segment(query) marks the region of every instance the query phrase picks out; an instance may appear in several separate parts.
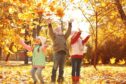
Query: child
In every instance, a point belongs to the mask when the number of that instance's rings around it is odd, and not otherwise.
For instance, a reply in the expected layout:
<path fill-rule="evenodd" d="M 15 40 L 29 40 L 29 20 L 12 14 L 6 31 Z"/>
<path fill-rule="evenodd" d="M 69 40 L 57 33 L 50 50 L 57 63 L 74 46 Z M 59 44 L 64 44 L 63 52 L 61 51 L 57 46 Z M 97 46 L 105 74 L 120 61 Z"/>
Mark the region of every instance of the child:
<path fill-rule="evenodd" d="M 72 26 L 72 24 L 70 21 L 69 24 L 68 29 L 64 35 L 61 29 L 61 27 L 57 28 L 58 29 L 53 30 L 51 23 L 48 24 L 49 32 L 50 35 L 53 43 L 54 57 L 54 61 L 53 59 L 54 62 L 52 70 L 51 82 L 54 83 L 55 83 L 56 79 L 56 74 L 58 67 L 59 69 L 59 73 L 58 80 L 56 81 L 61 82 L 65 81 L 64 80 L 63 73 L 64 75 L 64 65 L 67 52 L 66 40 L 67 40 L 70 35 Z"/>
<path fill-rule="evenodd" d="M 84 49 L 83 51 L 83 46 L 87 41 L 89 38 L 89 36 L 87 36 L 83 41 L 80 37 L 81 33 L 79 30 L 79 32 L 75 32 L 71 35 L 71 39 L 70 46 L 71 44 L 70 52 L 72 67 L 72 80 L 73 84 L 78 84 L 79 83 L 80 73 L 81 64 L 84 52 L 83 53 Z"/>
<path fill-rule="evenodd" d="M 38 83 L 37 82 L 37 79 L 35 75 L 35 72 L 40 82 L 40 84 L 43 84 L 44 82 L 43 78 L 42 77 L 41 72 L 45 66 L 45 62 L 46 62 L 44 53 L 45 47 L 46 38 L 39 36 L 35 39 L 35 41 L 34 48 L 33 48 L 30 46 L 25 44 L 23 40 L 20 40 L 20 42 L 23 46 L 23 47 L 29 51 L 33 51 L 32 62 L 32 67 L 31 74 L 34 81 L 34 84 Z"/>

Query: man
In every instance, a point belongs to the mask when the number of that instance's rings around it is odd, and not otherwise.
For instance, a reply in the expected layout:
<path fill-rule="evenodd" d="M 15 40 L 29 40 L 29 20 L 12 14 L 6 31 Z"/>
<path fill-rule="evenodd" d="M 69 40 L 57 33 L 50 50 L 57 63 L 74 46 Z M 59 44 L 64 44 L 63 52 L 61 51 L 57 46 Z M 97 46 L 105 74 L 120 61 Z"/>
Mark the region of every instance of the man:
<path fill-rule="evenodd" d="M 60 26 L 59 28 L 58 28 L 53 31 L 53 29 L 51 23 L 48 24 L 49 32 L 50 35 L 53 42 L 54 57 L 54 61 L 53 59 L 54 62 L 52 71 L 51 82 L 55 82 L 56 78 L 57 67 L 58 69 L 59 67 L 59 73 L 58 80 L 56 81 L 61 82 L 65 79 L 63 78 L 64 68 L 64 64 L 66 55 L 68 51 L 67 48 L 66 44 L 66 40 L 67 40 L 71 33 L 72 24 L 70 21 L 68 25 L 69 26 L 68 29 L 64 35 Z"/>

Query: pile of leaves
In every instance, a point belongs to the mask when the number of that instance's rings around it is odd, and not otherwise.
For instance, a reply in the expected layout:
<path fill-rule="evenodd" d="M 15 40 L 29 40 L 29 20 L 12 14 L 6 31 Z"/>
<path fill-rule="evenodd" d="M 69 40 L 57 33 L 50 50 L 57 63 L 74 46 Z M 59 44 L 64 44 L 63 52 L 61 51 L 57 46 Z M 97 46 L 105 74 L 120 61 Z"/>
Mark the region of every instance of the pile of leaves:
<path fill-rule="evenodd" d="M 106 65 L 108 66 L 101 65 L 96 67 L 98 68 L 98 71 L 97 71 L 92 67 L 94 66 L 82 66 L 81 71 L 80 84 L 126 84 L 126 74 L 125 70 L 126 72 L 126 67 L 120 66 L 114 66 Z M 0 68 L 0 83 L 5 84 L 32 84 L 33 81 L 30 74 L 31 66 L 32 65 L 15 65 L 11 66 L 1 65 Z M 46 84 L 50 84 L 50 80 L 52 68 L 52 62 L 48 63 L 47 63 L 46 67 L 42 72 L 42 74 L 46 83 Z M 65 70 L 64 74 L 65 80 L 63 84 L 70 84 L 72 83 L 71 74 L 71 66 L 65 66 Z"/>

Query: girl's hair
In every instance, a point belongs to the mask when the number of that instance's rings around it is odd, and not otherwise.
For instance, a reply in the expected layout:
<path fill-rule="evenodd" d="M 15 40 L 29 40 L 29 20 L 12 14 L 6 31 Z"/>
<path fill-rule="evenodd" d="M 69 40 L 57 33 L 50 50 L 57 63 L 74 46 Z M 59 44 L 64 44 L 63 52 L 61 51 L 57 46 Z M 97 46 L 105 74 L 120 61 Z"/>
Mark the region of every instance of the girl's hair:
<path fill-rule="evenodd" d="M 42 47 L 42 42 L 41 44 L 40 42 L 39 47 L 37 51 L 39 52 L 41 45 Z"/>

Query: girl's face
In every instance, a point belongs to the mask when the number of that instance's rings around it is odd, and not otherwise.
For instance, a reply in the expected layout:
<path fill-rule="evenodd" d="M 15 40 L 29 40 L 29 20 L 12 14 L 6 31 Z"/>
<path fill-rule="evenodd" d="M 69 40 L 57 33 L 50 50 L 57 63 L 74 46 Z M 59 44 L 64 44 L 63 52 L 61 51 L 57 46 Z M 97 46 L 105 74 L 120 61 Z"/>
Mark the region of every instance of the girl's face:
<path fill-rule="evenodd" d="M 37 38 L 35 40 L 35 44 L 41 44 L 41 40 Z"/>

